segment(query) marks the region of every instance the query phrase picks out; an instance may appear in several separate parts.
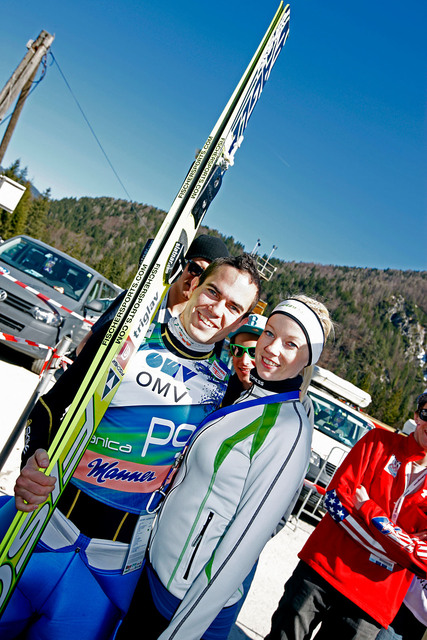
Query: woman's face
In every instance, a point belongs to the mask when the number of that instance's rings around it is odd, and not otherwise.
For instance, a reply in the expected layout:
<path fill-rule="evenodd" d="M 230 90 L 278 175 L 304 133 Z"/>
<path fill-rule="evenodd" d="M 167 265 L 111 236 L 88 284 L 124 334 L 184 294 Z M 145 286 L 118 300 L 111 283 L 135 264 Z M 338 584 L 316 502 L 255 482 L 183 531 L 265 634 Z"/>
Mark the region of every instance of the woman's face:
<path fill-rule="evenodd" d="M 296 377 L 308 363 L 309 351 L 305 336 L 299 325 L 292 319 L 280 313 L 276 313 L 268 319 L 266 326 L 257 343 L 255 358 L 256 369 L 260 377 L 267 381 L 276 381 Z"/>

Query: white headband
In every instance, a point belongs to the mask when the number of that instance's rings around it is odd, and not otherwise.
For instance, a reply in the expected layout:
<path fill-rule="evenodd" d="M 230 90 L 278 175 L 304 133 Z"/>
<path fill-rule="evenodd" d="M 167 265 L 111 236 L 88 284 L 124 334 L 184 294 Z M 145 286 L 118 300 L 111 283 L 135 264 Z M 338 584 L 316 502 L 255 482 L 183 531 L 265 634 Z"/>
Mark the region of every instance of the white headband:
<path fill-rule="evenodd" d="M 281 313 L 293 319 L 301 328 L 304 332 L 309 350 L 309 358 L 308 365 L 315 364 L 320 357 L 324 346 L 325 340 L 323 328 L 319 318 L 315 312 L 306 304 L 300 300 L 292 299 L 288 299 L 278 304 L 273 310 L 270 316 L 276 313 Z"/>

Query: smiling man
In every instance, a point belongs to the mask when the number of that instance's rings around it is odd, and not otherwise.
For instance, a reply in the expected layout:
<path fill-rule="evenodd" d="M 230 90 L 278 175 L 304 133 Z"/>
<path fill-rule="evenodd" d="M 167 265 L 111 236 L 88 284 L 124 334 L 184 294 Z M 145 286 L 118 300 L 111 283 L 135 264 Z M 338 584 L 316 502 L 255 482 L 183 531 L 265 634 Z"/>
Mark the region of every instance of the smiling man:
<path fill-rule="evenodd" d="M 219 258 L 229 257 L 229 252 L 224 242 L 219 238 L 203 234 L 195 239 L 188 250 L 186 255 L 182 273 L 174 282 L 170 287 L 159 310 L 159 321 L 167 322 L 171 316 L 178 316 L 184 309 L 187 303 L 190 298 L 195 285 L 194 279 L 199 278 L 211 263 Z M 161 311 L 162 307 L 165 311 L 165 315 L 163 317 Z"/>
<path fill-rule="evenodd" d="M 260 282 L 254 259 L 245 255 L 215 260 L 201 275 L 199 281 L 193 280 L 188 305 L 179 317 L 172 317 L 168 323 L 153 323 L 145 340 L 129 364 L 121 384 L 63 495 L 0 623 L 1 639 L 15 638 L 30 625 L 36 637 L 87 640 L 109 638 L 120 617 L 126 610 L 142 565 L 144 553 L 142 538 L 149 532 L 153 518 L 151 507 L 173 464 L 199 423 L 221 403 L 230 371 L 214 354 L 214 345 L 237 327 L 258 301 Z M 95 334 L 75 362 L 36 406 L 28 422 L 22 472 L 15 486 L 16 507 L 23 511 L 33 511 L 53 489 L 55 481 L 38 470 L 48 465 L 46 450 L 56 431 L 62 414 L 73 398 L 103 335 Z M 40 575 L 46 585 L 40 595 Z"/>
<path fill-rule="evenodd" d="M 251 309 L 256 304 L 259 290 L 255 285 L 255 278 L 258 278 L 257 272 L 253 273 L 253 260 L 248 256 L 242 256 L 242 269 L 237 269 L 234 265 L 236 259 L 220 258 L 207 268 L 199 279 L 198 285 L 193 287 L 193 293 L 181 316 L 182 322 L 187 332 L 193 339 L 213 344 L 225 338 L 231 330 L 235 329 L 248 309 L 248 302 Z"/>

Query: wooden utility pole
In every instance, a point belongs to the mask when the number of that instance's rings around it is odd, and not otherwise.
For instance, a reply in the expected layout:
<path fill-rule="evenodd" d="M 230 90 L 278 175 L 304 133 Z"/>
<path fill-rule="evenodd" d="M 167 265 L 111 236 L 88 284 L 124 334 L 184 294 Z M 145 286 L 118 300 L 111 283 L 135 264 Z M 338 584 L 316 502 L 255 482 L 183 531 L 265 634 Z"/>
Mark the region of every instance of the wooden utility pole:
<path fill-rule="evenodd" d="M 18 119 L 30 90 L 39 66 L 42 59 L 49 49 L 54 39 L 47 31 L 42 31 L 36 40 L 28 46 L 28 51 L 19 65 L 3 89 L 0 94 L 0 123 L 15 98 L 19 96 L 9 123 L 0 145 L 0 165 L 2 161 L 14 130 Z"/>

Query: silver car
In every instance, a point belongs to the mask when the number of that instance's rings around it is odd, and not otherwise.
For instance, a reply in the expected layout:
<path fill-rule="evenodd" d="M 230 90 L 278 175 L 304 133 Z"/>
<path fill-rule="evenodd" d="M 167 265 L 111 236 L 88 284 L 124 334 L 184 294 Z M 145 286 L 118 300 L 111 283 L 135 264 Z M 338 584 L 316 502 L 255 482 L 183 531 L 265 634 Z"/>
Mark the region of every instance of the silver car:
<path fill-rule="evenodd" d="M 11 238 L 0 245 L 0 331 L 23 339 L 52 347 L 56 345 L 63 336 L 71 336 L 73 349 L 87 333 L 91 325 L 66 311 L 62 307 L 70 310 L 82 317 L 94 322 L 122 290 L 99 273 L 78 260 L 36 239 L 23 235 Z M 46 349 L 20 342 L 1 342 L 34 358 L 33 370 L 38 372 L 46 354 Z M 61 306 L 60 307 L 37 296 L 37 291 Z"/>

